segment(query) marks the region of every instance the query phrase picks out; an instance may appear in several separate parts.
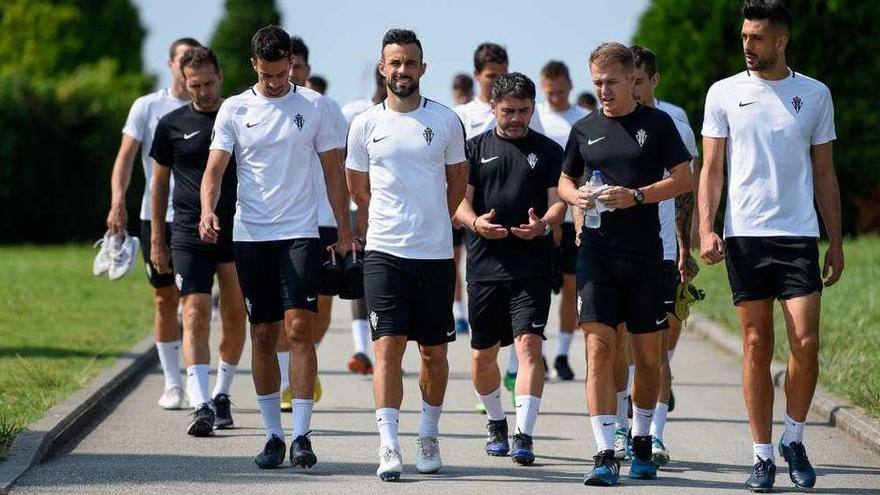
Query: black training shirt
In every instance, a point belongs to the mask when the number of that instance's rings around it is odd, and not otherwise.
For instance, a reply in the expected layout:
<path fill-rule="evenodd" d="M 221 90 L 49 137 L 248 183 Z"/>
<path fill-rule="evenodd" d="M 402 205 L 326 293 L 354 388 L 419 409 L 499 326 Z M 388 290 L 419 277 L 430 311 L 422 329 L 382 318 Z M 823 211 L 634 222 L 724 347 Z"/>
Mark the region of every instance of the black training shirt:
<path fill-rule="evenodd" d="M 534 208 L 536 215 L 541 218 L 548 210 L 547 189 L 557 187 L 561 171 L 562 148 L 546 136 L 530 130 L 524 138 L 507 140 L 497 136 L 493 128 L 467 141 L 469 164 L 469 185 L 474 186 L 473 209 L 479 217 L 494 208 L 496 215 L 491 222 L 508 228 L 528 224 L 528 209 Z M 510 234 L 504 239 L 488 240 L 467 229 L 467 281 L 498 281 L 551 276 L 551 236 L 543 236 L 527 241 Z"/>
<path fill-rule="evenodd" d="M 195 110 L 191 103 L 167 114 L 160 119 L 157 125 L 150 155 L 156 162 L 172 169 L 175 184 L 173 194 L 174 219 L 173 226 L 172 247 L 209 246 L 199 239 L 198 226 L 201 211 L 200 190 L 202 178 L 206 168 L 212 131 L 217 112 L 202 112 Z M 237 184 L 235 159 L 233 154 L 223 176 L 220 196 L 215 211 L 221 225 L 219 244 L 231 243 Z"/>
<path fill-rule="evenodd" d="M 637 105 L 634 111 L 621 117 L 607 117 L 601 110 L 593 112 L 573 125 L 566 148 L 562 169 L 568 176 L 588 180 L 594 170 L 602 171 L 603 183 L 635 189 L 647 186 L 662 179 L 665 171 L 682 162 L 688 162 L 691 158 L 671 117 L 661 110 Z M 597 229 L 584 228 L 581 245 L 624 256 L 662 258 L 658 204 L 639 205 L 601 214 L 601 227 Z"/>

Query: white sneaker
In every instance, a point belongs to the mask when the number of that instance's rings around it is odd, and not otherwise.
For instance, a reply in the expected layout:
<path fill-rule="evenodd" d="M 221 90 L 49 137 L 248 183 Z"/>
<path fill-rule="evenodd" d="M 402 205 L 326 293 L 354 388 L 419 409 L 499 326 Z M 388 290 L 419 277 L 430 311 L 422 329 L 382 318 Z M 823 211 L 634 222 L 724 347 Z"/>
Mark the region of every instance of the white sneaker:
<path fill-rule="evenodd" d="M 418 472 L 423 474 L 436 473 L 442 468 L 442 461 L 439 446 L 439 442 L 437 437 L 419 437 L 416 441 L 417 448 L 416 459 L 416 467 Z"/>
<path fill-rule="evenodd" d="M 103 238 L 98 240 L 93 247 L 100 247 L 93 263 L 93 274 L 96 276 L 101 276 L 106 275 L 109 270 L 111 261 L 111 254 L 110 254 L 114 240 L 117 236 L 108 230 L 104 235 Z"/>
<path fill-rule="evenodd" d="M 183 409 L 187 407 L 187 403 L 183 389 L 179 387 L 172 387 L 172 388 L 165 390 L 163 394 L 158 401 L 158 405 L 164 409 L 171 410 Z"/>
<path fill-rule="evenodd" d="M 109 269 L 109 278 L 112 280 L 117 280 L 125 276 L 131 270 L 137 252 L 140 247 L 140 241 L 137 237 L 128 235 L 120 242 L 114 242 L 111 248 L 111 257 Z"/>
<path fill-rule="evenodd" d="M 379 448 L 379 466 L 376 472 L 377 476 L 383 481 L 394 481 L 399 479 L 402 473 L 403 468 L 401 455 L 398 451 L 384 445 Z"/>

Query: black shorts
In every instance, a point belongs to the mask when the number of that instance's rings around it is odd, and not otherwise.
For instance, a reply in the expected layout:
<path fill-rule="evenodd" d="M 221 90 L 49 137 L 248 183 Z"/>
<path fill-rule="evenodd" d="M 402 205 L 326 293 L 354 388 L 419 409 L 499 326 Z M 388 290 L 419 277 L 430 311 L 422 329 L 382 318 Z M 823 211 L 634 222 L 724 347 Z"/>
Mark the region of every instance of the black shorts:
<path fill-rule="evenodd" d="M 304 238 L 276 241 L 234 242 L 236 267 L 250 322 L 254 324 L 275 322 L 283 320 L 285 311 L 291 309 L 304 309 L 317 312 L 317 302 L 316 279 L 321 263 L 320 250 L 320 240 L 316 238 Z"/>
<path fill-rule="evenodd" d="M 174 269 L 174 279 L 181 296 L 193 294 L 211 294 L 212 290 L 214 277 L 218 264 L 233 262 L 232 245 L 227 249 L 195 249 L 179 247 L 172 248 L 171 253 Z"/>
<path fill-rule="evenodd" d="M 663 295 L 665 311 L 669 314 L 675 314 L 676 292 L 678 286 L 680 282 L 680 275 L 676 262 L 671 260 L 663 260 L 662 264 L 663 276 Z"/>
<path fill-rule="evenodd" d="M 759 300 L 774 298 L 782 300 L 822 291 L 823 285 L 819 264 L 818 242 L 815 237 L 730 237 L 725 239 L 726 249 L 726 265 L 734 304 L 744 301 Z"/>
<path fill-rule="evenodd" d="M 367 251 L 364 261 L 365 298 L 373 340 L 386 336 L 404 336 L 426 346 L 438 345 L 454 341 L 456 337 L 452 308 L 455 279 L 454 263 L 452 259 L 428 260 L 403 258 L 377 251 Z"/>
<path fill-rule="evenodd" d="M 649 333 L 668 328 L 668 319 L 664 305 L 665 285 L 662 262 L 658 259 L 627 257 L 609 254 L 582 245 L 579 251 L 577 266 L 577 308 L 580 322 L 597 322 L 613 327 L 625 322 L 630 333 Z"/>
<path fill-rule="evenodd" d="M 140 231 L 141 239 L 141 249 L 147 276 L 151 286 L 157 289 L 172 286 L 174 283 L 174 273 L 173 258 L 170 262 L 172 271 L 164 274 L 160 274 L 153 265 L 151 261 L 151 222 L 148 220 L 141 220 L 141 227 Z M 166 234 L 165 239 L 170 252 L 172 233 L 171 223 L 166 223 Z"/>
<path fill-rule="evenodd" d="M 463 235 L 464 237 L 463 227 L 453 227 L 452 234 L 453 246 L 459 246 L 463 244 Z"/>
<path fill-rule="evenodd" d="M 487 349 L 499 343 L 502 348 L 512 344 L 516 336 L 523 334 L 532 334 L 539 335 L 545 340 L 544 332 L 547 322 L 550 305 L 551 282 L 549 278 L 538 278 L 491 282 L 467 282 L 469 323 L 471 328 L 471 347 L 478 350 Z"/>
<path fill-rule="evenodd" d="M 578 249 L 575 240 L 576 236 L 574 224 L 566 222 L 561 224 L 562 234 L 560 245 L 555 251 L 557 270 L 564 274 L 576 274 L 576 266 Z"/>

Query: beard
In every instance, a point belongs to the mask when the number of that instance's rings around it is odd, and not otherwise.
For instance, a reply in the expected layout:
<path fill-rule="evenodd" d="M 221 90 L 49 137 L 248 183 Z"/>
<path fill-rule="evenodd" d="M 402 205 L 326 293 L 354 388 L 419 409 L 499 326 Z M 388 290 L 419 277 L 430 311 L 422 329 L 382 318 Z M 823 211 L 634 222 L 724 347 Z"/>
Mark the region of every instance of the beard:
<path fill-rule="evenodd" d="M 777 60 L 775 57 L 771 58 L 765 58 L 763 59 L 755 55 L 755 58 L 753 62 L 749 63 L 748 59 L 746 59 L 747 69 L 757 72 L 764 72 L 776 66 Z"/>
<path fill-rule="evenodd" d="M 409 86 L 403 89 L 398 89 L 397 86 L 398 77 L 394 77 L 390 80 L 386 79 L 387 83 L 386 84 L 388 91 L 392 93 L 396 96 L 400 98 L 406 98 L 410 96 L 416 92 L 419 88 L 419 81 L 416 79 L 411 79 Z"/>

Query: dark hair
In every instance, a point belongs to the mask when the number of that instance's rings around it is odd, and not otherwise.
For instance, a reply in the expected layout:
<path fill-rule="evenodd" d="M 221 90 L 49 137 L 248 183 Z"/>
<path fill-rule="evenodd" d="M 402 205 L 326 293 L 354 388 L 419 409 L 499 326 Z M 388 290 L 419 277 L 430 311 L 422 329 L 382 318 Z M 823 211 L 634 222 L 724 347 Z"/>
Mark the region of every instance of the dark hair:
<path fill-rule="evenodd" d="M 589 62 L 591 65 L 604 66 L 611 63 L 619 63 L 626 71 L 632 71 L 634 68 L 633 53 L 624 45 L 617 42 L 606 42 L 597 47 L 590 55 Z"/>
<path fill-rule="evenodd" d="M 405 29 L 394 28 L 387 31 L 383 37 L 382 46 L 383 56 L 384 54 L 384 48 L 388 45 L 395 44 L 400 45 L 415 44 L 419 49 L 420 55 L 423 59 L 423 50 L 422 45 L 415 32 Z"/>
<path fill-rule="evenodd" d="M 636 68 L 644 68 L 648 77 L 653 77 L 658 72 L 656 56 L 651 50 L 638 45 L 634 45 L 629 48 L 633 55 L 634 64 Z"/>
<path fill-rule="evenodd" d="M 291 52 L 291 56 L 298 55 L 302 56 L 305 64 L 309 66 L 309 50 L 307 46 L 302 38 L 298 36 L 291 36 L 290 39 Z"/>
<path fill-rule="evenodd" d="M 259 29 L 253 36 L 251 42 L 251 54 L 256 59 L 261 59 L 268 62 L 274 62 L 291 57 L 291 43 L 289 34 L 278 26 L 270 25 Z"/>
<path fill-rule="evenodd" d="M 193 38 L 189 37 L 185 37 L 174 40 L 170 46 L 169 51 L 169 60 L 173 59 L 175 55 L 177 48 L 182 45 L 185 45 L 193 48 L 202 46 L 199 41 Z"/>
<path fill-rule="evenodd" d="M 469 93 L 473 92 L 474 82 L 472 78 L 468 75 L 463 73 L 458 73 L 453 79 L 452 89 L 462 91 Z"/>
<path fill-rule="evenodd" d="M 321 94 L 325 94 L 329 85 L 327 80 L 323 77 L 319 75 L 315 75 L 308 78 L 307 81 L 310 88 L 316 91 Z"/>
<path fill-rule="evenodd" d="M 596 107 L 597 103 L 597 99 L 592 93 L 588 92 L 583 92 L 577 97 L 577 102 L 578 106 L 585 107 L 585 106 L 590 107 Z"/>
<path fill-rule="evenodd" d="M 524 74 L 517 72 L 511 73 L 503 74 L 498 77 L 493 84 L 491 93 L 491 97 L 495 102 L 499 102 L 505 97 L 509 96 L 515 98 L 535 100 L 536 92 L 535 84 Z"/>
<path fill-rule="evenodd" d="M 474 56 L 474 67 L 477 72 L 481 72 L 486 64 L 490 63 L 505 64 L 505 65 L 509 63 L 506 49 L 500 45 L 486 42 L 479 45 L 475 51 Z"/>
<path fill-rule="evenodd" d="M 742 10 L 742 16 L 748 20 L 768 20 L 772 26 L 779 27 L 789 30 L 791 25 L 791 15 L 789 11 L 781 0 L 744 0 Z"/>
<path fill-rule="evenodd" d="M 213 66 L 216 73 L 219 74 L 220 70 L 219 63 L 215 53 L 210 48 L 201 46 L 199 47 L 195 47 L 185 52 L 180 61 L 180 68 L 182 73 L 185 67 L 190 67 L 197 70 L 209 64 Z"/>
<path fill-rule="evenodd" d="M 569 70 L 564 62 L 556 60 L 548 61 L 541 70 L 541 76 L 550 79 L 556 79 L 563 77 L 570 82 L 571 80 Z"/>

